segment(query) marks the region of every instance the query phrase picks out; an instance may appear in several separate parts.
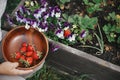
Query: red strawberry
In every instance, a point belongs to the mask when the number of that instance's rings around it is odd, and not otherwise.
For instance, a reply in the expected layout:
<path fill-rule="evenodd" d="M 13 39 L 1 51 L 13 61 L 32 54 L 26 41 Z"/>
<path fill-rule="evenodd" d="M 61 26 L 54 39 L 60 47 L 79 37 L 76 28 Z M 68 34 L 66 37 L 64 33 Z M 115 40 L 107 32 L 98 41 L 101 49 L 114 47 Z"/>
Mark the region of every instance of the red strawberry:
<path fill-rule="evenodd" d="M 42 54 L 41 52 L 37 51 L 38 52 L 33 52 L 33 59 L 37 60 L 41 58 Z"/>
<path fill-rule="evenodd" d="M 71 33 L 70 29 L 66 29 L 68 30 L 64 30 L 64 37 L 68 37 Z"/>
<path fill-rule="evenodd" d="M 21 47 L 20 50 L 20 52 L 26 52 L 27 50 L 27 48 L 25 47 Z"/>
<path fill-rule="evenodd" d="M 32 45 L 28 45 L 27 47 L 27 51 L 34 51 L 34 49 Z"/>
<path fill-rule="evenodd" d="M 14 57 L 16 58 L 14 59 L 20 59 L 21 55 L 21 53 L 20 52 L 16 52 Z"/>
<path fill-rule="evenodd" d="M 23 42 L 22 45 L 23 47 L 27 47 L 27 43 L 25 42 Z"/>
<path fill-rule="evenodd" d="M 23 54 L 20 58 L 21 60 L 25 60 L 25 56 Z"/>
<path fill-rule="evenodd" d="M 34 51 L 29 51 L 25 53 L 27 54 L 26 55 L 27 57 L 32 56 L 33 52 Z"/>
<path fill-rule="evenodd" d="M 39 58 L 39 57 L 36 52 L 33 52 L 33 59 L 38 60 Z"/>
<path fill-rule="evenodd" d="M 26 57 L 26 60 L 29 64 L 30 66 L 33 62 L 33 58 L 31 57 Z"/>

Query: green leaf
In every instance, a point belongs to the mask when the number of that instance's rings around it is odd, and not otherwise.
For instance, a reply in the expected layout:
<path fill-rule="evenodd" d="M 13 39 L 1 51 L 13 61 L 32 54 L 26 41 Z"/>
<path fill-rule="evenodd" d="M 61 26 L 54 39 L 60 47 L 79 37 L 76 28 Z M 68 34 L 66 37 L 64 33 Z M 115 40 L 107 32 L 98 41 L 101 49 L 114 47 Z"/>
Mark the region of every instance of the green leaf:
<path fill-rule="evenodd" d="M 117 44 L 118 42 L 120 45 L 120 35 L 117 40 Z"/>
<path fill-rule="evenodd" d="M 88 9 L 87 7 L 87 11 L 90 15 L 91 14 L 94 12 L 94 8 L 93 7 L 89 7 Z"/>
<path fill-rule="evenodd" d="M 116 20 L 116 16 L 115 12 L 111 12 L 113 13 L 109 13 L 109 17 L 110 16 L 112 20 Z"/>
<path fill-rule="evenodd" d="M 70 2 L 70 0 L 60 0 L 61 3 L 64 4 L 67 2 Z"/>
<path fill-rule="evenodd" d="M 94 3 L 101 3 L 103 1 L 101 0 L 93 0 Z"/>
<path fill-rule="evenodd" d="M 89 1 L 87 0 L 83 0 L 86 5 L 89 4 Z"/>
<path fill-rule="evenodd" d="M 65 20 L 69 20 L 68 19 L 69 16 L 66 14 L 62 14 L 62 15 Z"/>
<path fill-rule="evenodd" d="M 120 27 L 116 27 L 116 30 L 114 30 L 118 33 L 120 33 Z"/>
<path fill-rule="evenodd" d="M 106 34 L 109 34 L 110 32 L 111 25 L 109 23 L 108 25 L 104 25 L 103 30 Z"/>
<path fill-rule="evenodd" d="M 75 22 L 73 17 L 75 16 L 69 16 L 68 18 L 68 22 L 73 23 Z"/>
<path fill-rule="evenodd" d="M 107 37 L 109 42 L 114 42 L 115 40 L 115 38 L 110 36 L 111 35 L 107 35 Z"/>

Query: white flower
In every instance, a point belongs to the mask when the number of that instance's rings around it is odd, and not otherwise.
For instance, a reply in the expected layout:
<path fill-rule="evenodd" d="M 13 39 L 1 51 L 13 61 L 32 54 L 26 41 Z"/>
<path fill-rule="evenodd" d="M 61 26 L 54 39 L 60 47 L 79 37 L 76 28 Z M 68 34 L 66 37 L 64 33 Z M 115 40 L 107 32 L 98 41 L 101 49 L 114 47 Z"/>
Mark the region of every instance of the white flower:
<path fill-rule="evenodd" d="M 30 4 L 32 5 L 30 6 L 34 6 L 34 2 L 32 0 Z"/>
<path fill-rule="evenodd" d="M 40 19 L 38 18 L 41 17 L 41 14 L 37 13 L 35 13 L 34 16 L 36 19 Z"/>
<path fill-rule="evenodd" d="M 68 26 L 64 28 L 64 30 L 68 30 L 69 28 L 69 26 Z"/>
<path fill-rule="evenodd" d="M 44 28 L 46 29 L 38 28 L 39 32 L 46 32 L 48 29 L 48 27 Z"/>
<path fill-rule="evenodd" d="M 30 27 L 31 26 L 26 23 L 25 28 L 28 30 Z"/>
<path fill-rule="evenodd" d="M 44 16 L 45 21 L 49 16 L 49 14 L 48 14 Z"/>
<path fill-rule="evenodd" d="M 73 26 L 72 24 L 73 28 L 77 28 L 77 25 L 74 24 Z"/>
<path fill-rule="evenodd" d="M 40 12 L 42 13 L 46 11 L 46 8 L 44 7 L 45 8 L 41 8 Z"/>
<path fill-rule="evenodd" d="M 55 15 L 58 19 L 61 15 L 60 11 L 59 13 L 56 13 Z"/>
<path fill-rule="evenodd" d="M 74 34 L 70 36 L 69 36 L 68 40 L 71 42 L 76 40 L 75 39 L 76 35 Z"/>
<path fill-rule="evenodd" d="M 64 39 L 64 33 L 61 29 L 61 32 L 59 29 L 56 33 L 56 34 L 59 38 Z"/>
<path fill-rule="evenodd" d="M 39 27 L 38 26 L 37 22 L 34 22 L 32 26 L 33 26 L 33 28 Z"/>
<path fill-rule="evenodd" d="M 54 17 L 55 13 L 54 9 L 51 13 L 51 17 Z"/>

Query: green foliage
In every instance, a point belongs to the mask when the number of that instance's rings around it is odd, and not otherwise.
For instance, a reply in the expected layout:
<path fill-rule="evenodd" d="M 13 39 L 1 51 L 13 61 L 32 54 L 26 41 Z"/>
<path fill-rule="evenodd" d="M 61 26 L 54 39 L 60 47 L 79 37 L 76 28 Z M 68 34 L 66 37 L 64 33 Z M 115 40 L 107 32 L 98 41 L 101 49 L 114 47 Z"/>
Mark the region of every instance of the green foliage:
<path fill-rule="evenodd" d="M 120 27 L 119 29 L 118 31 L 115 25 L 107 24 L 109 25 L 105 25 L 103 28 L 103 30 L 105 33 L 109 42 L 115 42 L 116 34 L 115 35 L 116 32 L 120 32 L 119 30 L 120 30 Z"/>
<path fill-rule="evenodd" d="M 119 43 L 119 36 L 116 35 L 120 33 L 120 16 L 115 14 L 115 12 L 112 12 L 108 14 L 109 15 L 104 18 L 109 22 L 109 23 L 105 25 L 104 24 L 103 30 L 106 35 L 107 38 L 109 42 L 116 42 L 116 38 L 117 39 L 117 43 Z M 113 22 L 112 24 L 110 23 Z"/>
<path fill-rule="evenodd" d="M 97 17 L 93 17 L 91 18 L 86 15 L 86 16 L 82 18 L 83 19 L 79 22 L 79 26 L 80 24 L 82 28 L 87 29 L 94 29 L 94 28 L 98 21 Z"/>
<path fill-rule="evenodd" d="M 115 14 L 115 12 L 112 12 L 108 14 L 109 15 L 104 18 L 108 21 L 111 21 L 116 23 L 114 24 L 118 27 L 120 27 L 120 15 Z"/>
<path fill-rule="evenodd" d="M 85 36 L 83 37 L 78 36 L 77 39 L 77 40 L 81 42 L 84 46 L 81 47 L 86 47 L 93 48 L 99 51 L 99 54 L 102 54 L 104 50 L 104 45 L 103 36 L 101 32 L 101 30 L 98 24 L 98 30 L 100 34 L 100 36 L 97 35 L 99 34 L 96 34 L 94 30 L 95 30 L 95 26 L 96 26 L 98 22 L 98 18 L 96 17 L 94 17 L 90 18 L 89 16 L 85 15 L 84 17 L 82 16 L 77 15 L 77 14 L 69 16 L 66 14 L 63 15 L 64 19 L 65 19 L 69 22 L 73 24 L 73 29 L 72 29 L 74 33 L 79 35 L 80 33 L 81 35 L 82 31 L 85 31 Z M 95 35 L 97 40 L 99 44 L 99 48 L 92 46 L 86 45 L 87 40 L 88 41 L 92 41 L 93 37 L 93 35 L 94 34 Z M 91 32 L 90 34 L 90 30 L 92 30 L 93 31 L 93 34 Z"/>
<path fill-rule="evenodd" d="M 118 26 L 120 29 L 120 18 L 117 18 L 116 21 L 117 28 Z M 119 14 L 118 16 L 120 16 Z"/>
<path fill-rule="evenodd" d="M 68 22 L 72 23 L 79 26 L 80 28 L 88 30 L 86 29 L 94 29 L 94 28 L 98 21 L 97 17 L 93 17 L 91 19 L 89 16 L 85 15 L 85 17 L 80 16 L 76 14 L 77 15 L 72 15 L 68 17 Z M 87 24 L 86 25 L 86 23 L 87 23 Z"/>
<path fill-rule="evenodd" d="M 63 14 L 64 19 L 68 21 L 68 22 L 73 24 L 73 28 L 71 29 L 75 34 L 79 35 L 80 34 L 85 30 L 86 33 L 84 34 L 87 35 L 83 38 L 79 36 L 78 35 L 77 40 L 81 42 L 83 44 L 87 43 L 85 42 L 87 41 L 91 41 L 93 37 L 92 36 L 93 34 L 88 32 L 91 30 L 92 30 L 96 29 L 94 28 L 98 22 L 98 21 L 97 17 L 94 17 L 90 18 L 89 16 L 85 15 L 86 16 L 82 16 L 76 15 L 78 14 L 68 16 L 67 14 Z"/>
<path fill-rule="evenodd" d="M 118 7 L 118 10 L 120 10 L 120 4 Z"/>
<path fill-rule="evenodd" d="M 62 3 L 62 5 L 68 2 L 70 2 L 70 0 L 57 0 L 55 1 L 59 4 L 57 5 L 61 5 Z"/>
<path fill-rule="evenodd" d="M 68 22 L 78 25 L 82 18 L 83 17 L 78 16 L 80 15 L 74 14 L 76 15 L 72 15 L 68 17 Z"/>
<path fill-rule="evenodd" d="M 118 42 L 120 45 L 120 35 L 117 40 L 117 44 Z"/>
<path fill-rule="evenodd" d="M 101 3 L 103 1 L 101 0 L 91 0 L 95 3 Z"/>
<path fill-rule="evenodd" d="M 98 50 L 96 53 L 98 55 L 99 55 L 103 54 L 104 50 L 104 42 L 102 33 L 99 25 L 98 26 L 97 25 L 100 36 L 97 36 L 99 35 L 94 32 L 94 34 L 97 39 L 99 46 L 99 48 L 94 45 L 93 46 L 87 45 L 82 45 L 82 47 L 86 47 L 91 48 Z M 80 47 L 81 47 L 81 46 L 80 45 Z"/>
<path fill-rule="evenodd" d="M 29 8 L 32 12 L 37 9 L 39 9 L 40 5 L 36 2 L 32 4 L 34 4 L 34 7 L 30 5 L 25 5 L 26 7 L 30 7 Z M 29 4 L 31 3 L 29 2 L 28 0 Z"/>
<path fill-rule="evenodd" d="M 87 12 L 90 14 L 94 13 L 96 11 L 101 11 L 103 9 L 101 8 L 100 8 L 102 0 L 90 0 L 92 1 L 88 0 L 83 0 L 83 1 L 87 7 L 86 8 Z"/>
<path fill-rule="evenodd" d="M 108 21 L 112 20 L 116 20 L 116 16 L 115 12 L 111 12 L 113 13 L 109 13 L 108 17 L 107 15 L 107 19 Z"/>

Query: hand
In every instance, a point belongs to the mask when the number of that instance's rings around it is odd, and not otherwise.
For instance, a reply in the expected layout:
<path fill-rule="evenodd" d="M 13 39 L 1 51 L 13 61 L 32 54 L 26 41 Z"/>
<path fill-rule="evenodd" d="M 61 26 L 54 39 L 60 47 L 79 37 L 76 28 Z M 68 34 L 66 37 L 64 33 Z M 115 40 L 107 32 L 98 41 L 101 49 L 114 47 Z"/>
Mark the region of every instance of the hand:
<path fill-rule="evenodd" d="M 17 62 L 11 63 L 13 62 L 5 62 L 1 64 L 0 65 L 0 74 L 11 75 L 21 75 L 30 73 L 34 70 L 21 70 L 15 68 L 18 67 L 19 64 Z"/>

